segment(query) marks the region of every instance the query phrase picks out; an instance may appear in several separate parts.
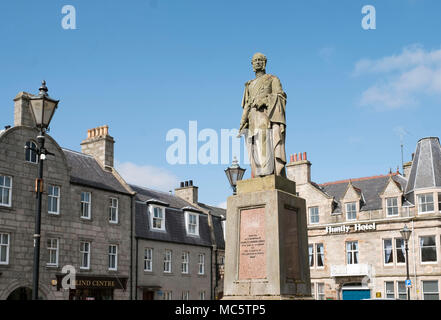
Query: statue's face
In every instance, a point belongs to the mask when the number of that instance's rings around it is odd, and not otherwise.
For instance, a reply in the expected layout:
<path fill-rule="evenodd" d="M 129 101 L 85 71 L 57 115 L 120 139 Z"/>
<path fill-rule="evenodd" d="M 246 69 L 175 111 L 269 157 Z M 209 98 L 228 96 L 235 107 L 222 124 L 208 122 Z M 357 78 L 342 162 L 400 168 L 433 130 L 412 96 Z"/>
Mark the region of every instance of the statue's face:
<path fill-rule="evenodd" d="M 258 55 L 254 57 L 253 56 L 252 63 L 251 61 L 253 68 L 254 72 L 261 71 L 261 70 L 265 70 L 265 64 L 266 66 L 265 58 L 262 56 Z"/>

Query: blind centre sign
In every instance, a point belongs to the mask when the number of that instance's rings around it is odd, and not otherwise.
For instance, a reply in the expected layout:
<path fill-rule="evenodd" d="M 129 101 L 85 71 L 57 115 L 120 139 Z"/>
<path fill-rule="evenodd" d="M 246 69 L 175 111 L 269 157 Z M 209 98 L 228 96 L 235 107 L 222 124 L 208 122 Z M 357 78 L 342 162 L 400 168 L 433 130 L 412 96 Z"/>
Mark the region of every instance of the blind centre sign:
<path fill-rule="evenodd" d="M 348 225 L 334 226 L 336 227 L 330 226 L 326 226 L 326 233 L 329 234 L 348 233 L 352 231 L 355 232 L 369 231 L 376 230 L 376 222 L 369 224 L 364 224 L 356 223 L 352 225 Z"/>

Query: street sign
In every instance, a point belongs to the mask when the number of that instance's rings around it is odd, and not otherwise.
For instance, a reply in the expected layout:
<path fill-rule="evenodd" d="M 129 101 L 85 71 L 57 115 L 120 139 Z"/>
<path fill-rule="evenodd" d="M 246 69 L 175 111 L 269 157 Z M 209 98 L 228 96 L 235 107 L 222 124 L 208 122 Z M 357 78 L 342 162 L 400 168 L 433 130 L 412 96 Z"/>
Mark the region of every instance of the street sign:
<path fill-rule="evenodd" d="M 406 288 L 410 288 L 412 285 L 411 280 L 406 280 L 405 283 Z"/>

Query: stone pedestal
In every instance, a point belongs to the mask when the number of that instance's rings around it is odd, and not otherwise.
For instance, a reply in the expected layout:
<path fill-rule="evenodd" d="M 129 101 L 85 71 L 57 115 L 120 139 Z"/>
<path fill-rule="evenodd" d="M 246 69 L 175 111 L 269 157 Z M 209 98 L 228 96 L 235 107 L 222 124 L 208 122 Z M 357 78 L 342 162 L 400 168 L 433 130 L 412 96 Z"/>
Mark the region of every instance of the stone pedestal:
<path fill-rule="evenodd" d="M 308 245 L 305 200 L 295 195 L 295 182 L 279 176 L 272 175 L 265 177 L 239 181 L 237 185 L 237 195 L 228 198 L 227 207 L 226 234 L 225 270 L 224 279 L 224 299 L 307 299 L 311 297 L 310 276 L 308 261 Z"/>

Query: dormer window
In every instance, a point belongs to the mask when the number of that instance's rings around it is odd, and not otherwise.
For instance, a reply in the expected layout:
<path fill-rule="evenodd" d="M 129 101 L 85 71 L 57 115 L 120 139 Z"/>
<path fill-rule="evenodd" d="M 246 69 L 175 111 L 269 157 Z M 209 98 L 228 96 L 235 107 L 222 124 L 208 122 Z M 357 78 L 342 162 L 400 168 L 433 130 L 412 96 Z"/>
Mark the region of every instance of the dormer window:
<path fill-rule="evenodd" d="M 357 212 L 356 207 L 356 202 L 352 202 L 350 203 L 346 203 L 346 219 L 349 220 L 356 220 L 356 216 Z"/>
<path fill-rule="evenodd" d="M 197 213 L 186 211 L 185 217 L 186 219 L 186 226 L 187 234 L 192 235 L 198 236 L 199 234 L 199 216 Z"/>
<path fill-rule="evenodd" d="M 159 206 L 151 205 L 150 208 L 150 217 L 151 229 L 154 230 L 160 230 L 165 231 L 165 213 L 164 208 Z"/>
<path fill-rule="evenodd" d="M 386 198 L 386 204 L 387 216 L 397 216 L 398 214 L 398 198 L 396 197 L 392 197 L 394 198 Z"/>

